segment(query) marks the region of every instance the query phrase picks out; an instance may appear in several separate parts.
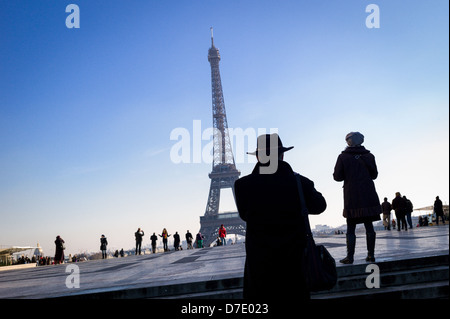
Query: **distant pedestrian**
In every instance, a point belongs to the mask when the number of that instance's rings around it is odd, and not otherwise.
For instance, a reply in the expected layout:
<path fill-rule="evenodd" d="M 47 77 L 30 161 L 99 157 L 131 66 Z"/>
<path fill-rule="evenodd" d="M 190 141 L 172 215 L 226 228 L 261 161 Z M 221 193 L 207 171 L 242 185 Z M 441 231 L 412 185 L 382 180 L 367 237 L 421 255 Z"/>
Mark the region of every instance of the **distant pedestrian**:
<path fill-rule="evenodd" d="M 153 253 L 156 253 L 156 242 L 158 239 L 156 235 L 155 234 L 154 232 L 153 234 L 150 238 L 151 242 L 152 250 Z"/>
<path fill-rule="evenodd" d="M 372 223 L 381 219 L 380 215 L 382 212 L 378 195 L 376 191 L 374 181 L 378 175 L 377 167 L 374 155 L 361 144 L 364 142 L 364 136 L 358 132 L 350 132 L 345 138 L 348 146 L 338 157 L 334 170 L 333 176 L 336 181 L 344 181 L 344 206 L 343 215 L 347 220 L 347 256 L 339 262 L 346 264 L 352 264 L 354 256 L 356 240 L 355 230 L 357 224 L 363 223 L 366 231 L 366 242 L 368 253 L 366 261 L 372 262 L 376 261 L 374 255 L 376 234 Z"/>
<path fill-rule="evenodd" d="M 100 244 L 100 249 L 102 252 L 102 259 L 106 259 L 107 257 L 107 252 L 106 254 L 107 249 L 107 245 L 108 245 L 107 239 L 104 234 L 102 234 L 100 239 L 101 245 Z"/>
<path fill-rule="evenodd" d="M 204 236 L 199 232 L 196 236 L 197 248 L 203 248 L 203 242 Z"/>
<path fill-rule="evenodd" d="M 55 244 L 55 255 L 54 260 L 55 264 L 60 264 L 64 262 L 64 258 L 65 242 L 59 235 L 56 237 Z"/>
<path fill-rule="evenodd" d="M 144 231 L 139 228 L 138 229 L 135 233 L 136 248 L 135 253 L 137 255 L 141 255 L 141 250 L 142 242 L 144 234 Z"/>
<path fill-rule="evenodd" d="M 405 218 L 406 214 L 407 206 L 406 200 L 402 197 L 401 196 L 400 192 L 396 192 L 396 196 L 392 201 L 392 208 L 395 212 L 395 213 L 397 220 L 397 230 L 399 231 L 404 228 L 406 232 L 407 230 L 406 220 Z"/>
<path fill-rule="evenodd" d="M 221 243 L 221 245 L 226 245 L 226 239 L 225 241 L 226 235 L 226 230 L 223 224 L 222 223 L 219 229 L 219 236 Z"/>
<path fill-rule="evenodd" d="M 441 217 L 442 221 L 442 222 L 445 226 L 445 222 L 443 208 L 442 202 L 439 198 L 439 196 L 436 196 L 436 199 L 434 203 L 434 212 L 436 215 L 436 225 L 439 225 L 439 217 Z"/>
<path fill-rule="evenodd" d="M 403 196 L 403 197 L 406 202 L 406 210 L 405 214 L 406 220 L 411 230 L 413 228 L 412 223 L 412 219 L 411 215 L 413 211 L 413 205 L 411 201 L 405 196 Z"/>
<path fill-rule="evenodd" d="M 190 233 L 188 229 L 187 232 L 185 235 L 186 240 L 187 244 L 187 249 L 193 249 L 192 243 L 193 239 L 193 237 L 191 233 Z"/>
<path fill-rule="evenodd" d="M 180 237 L 177 231 L 173 236 L 174 240 L 174 247 L 175 251 L 178 251 L 180 247 Z"/>
<path fill-rule="evenodd" d="M 384 200 L 385 201 L 381 204 L 383 216 L 383 224 L 385 228 L 385 230 L 390 230 L 390 218 L 392 207 L 393 206 L 389 203 L 387 198 L 385 196 Z"/>
<path fill-rule="evenodd" d="M 124 251 L 122 247 L 119 253 L 121 257 L 124 257 Z"/>
<path fill-rule="evenodd" d="M 158 236 L 162 237 L 163 241 L 163 247 L 165 252 L 168 251 L 169 251 L 167 243 L 168 243 L 168 237 L 172 236 L 167 232 L 166 228 L 164 228 L 161 235 Z"/>

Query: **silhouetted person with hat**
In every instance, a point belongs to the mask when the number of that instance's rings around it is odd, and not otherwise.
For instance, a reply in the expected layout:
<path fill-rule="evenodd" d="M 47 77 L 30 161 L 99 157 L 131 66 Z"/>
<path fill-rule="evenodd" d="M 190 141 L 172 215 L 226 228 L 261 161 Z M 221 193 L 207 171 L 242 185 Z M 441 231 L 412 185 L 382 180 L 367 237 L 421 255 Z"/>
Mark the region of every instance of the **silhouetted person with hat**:
<path fill-rule="evenodd" d="M 236 202 L 240 217 L 246 222 L 246 257 L 244 275 L 244 298 L 259 299 L 287 300 L 309 299 L 309 292 L 305 284 L 302 272 L 302 261 L 306 238 L 304 220 L 301 214 L 301 207 L 297 184 L 297 177 L 289 164 L 284 161 L 284 153 L 294 147 L 285 148 L 282 144 L 278 134 L 268 134 L 257 137 L 257 151 L 248 154 L 256 155 L 258 161 L 251 174 L 238 179 L 234 184 Z M 326 208 L 326 202 L 323 196 L 314 188 L 314 182 L 303 176 L 297 175 L 301 181 L 308 210 L 313 214 L 321 214 Z M 262 242 L 263 238 L 269 236 L 274 230 L 281 230 L 276 241 Z"/>

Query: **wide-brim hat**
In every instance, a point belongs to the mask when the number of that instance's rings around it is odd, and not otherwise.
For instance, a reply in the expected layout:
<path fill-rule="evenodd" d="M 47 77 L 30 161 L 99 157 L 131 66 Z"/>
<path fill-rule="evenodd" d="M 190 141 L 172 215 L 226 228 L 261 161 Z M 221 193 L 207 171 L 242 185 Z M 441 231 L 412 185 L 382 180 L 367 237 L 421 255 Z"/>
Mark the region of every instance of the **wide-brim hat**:
<path fill-rule="evenodd" d="M 292 149 L 294 147 L 292 146 L 288 147 L 284 147 L 282 143 L 280 138 L 277 133 L 272 133 L 274 134 L 266 134 L 258 136 L 257 141 L 257 147 L 256 151 L 252 152 L 247 152 L 247 154 L 252 155 L 258 155 L 259 152 L 264 152 L 267 154 L 272 152 L 273 151 L 277 150 L 278 154 L 283 153 Z M 276 145 L 272 145 L 271 141 L 275 142 L 276 140 Z"/>

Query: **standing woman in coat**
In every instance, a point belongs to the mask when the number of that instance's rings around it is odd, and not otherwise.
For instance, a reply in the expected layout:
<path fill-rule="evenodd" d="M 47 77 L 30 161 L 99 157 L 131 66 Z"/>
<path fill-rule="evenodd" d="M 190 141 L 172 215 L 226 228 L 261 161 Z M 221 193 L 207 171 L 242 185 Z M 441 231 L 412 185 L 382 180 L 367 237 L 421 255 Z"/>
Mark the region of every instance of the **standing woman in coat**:
<path fill-rule="evenodd" d="M 55 264 L 60 264 L 64 262 L 64 250 L 65 248 L 64 243 L 65 243 L 63 239 L 58 235 L 56 238 L 55 243 L 55 260 L 54 258 Z"/>
<path fill-rule="evenodd" d="M 378 173 L 375 158 L 371 152 L 361 145 L 364 141 L 364 136 L 358 132 L 352 132 L 346 135 L 346 139 L 348 146 L 338 157 L 334 170 L 333 176 L 336 181 L 344 181 L 344 204 L 343 215 L 347 221 L 347 256 L 339 262 L 346 264 L 352 264 L 354 260 L 354 255 L 356 240 L 355 230 L 357 224 L 363 223 L 366 230 L 366 241 L 368 253 L 366 261 L 372 262 L 376 261 L 374 255 L 376 234 L 373 227 L 373 221 L 380 220 L 381 208 L 380 202 L 375 187 L 373 180 L 377 178 Z"/>
<path fill-rule="evenodd" d="M 107 252 L 106 254 L 107 249 L 107 245 L 108 245 L 107 239 L 104 234 L 102 234 L 100 240 L 101 244 L 100 249 L 102 252 L 102 259 L 106 259 L 107 257 Z"/>

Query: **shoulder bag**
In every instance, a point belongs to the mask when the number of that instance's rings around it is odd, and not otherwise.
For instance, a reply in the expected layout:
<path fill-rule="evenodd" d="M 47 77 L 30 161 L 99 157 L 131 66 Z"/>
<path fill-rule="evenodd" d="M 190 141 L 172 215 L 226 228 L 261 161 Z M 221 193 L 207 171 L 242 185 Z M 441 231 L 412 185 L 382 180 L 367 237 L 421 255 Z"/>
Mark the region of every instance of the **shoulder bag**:
<path fill-rule="evenodd" d="M 328 290 L 334 287 L 337 281 L 337 277 L 336 264 L 334 259 L 328 251 L 323 245 L 316 245 L 311 232 L 306 204 L 299 174 L 295 174 L 298 186 L 298 190 L 302 209 L 301 213 L 303 217 L 306 231 L 306 244 L 303 259 L 303 273 L 308 289 L 313 292 L 325 290 Z"/>

